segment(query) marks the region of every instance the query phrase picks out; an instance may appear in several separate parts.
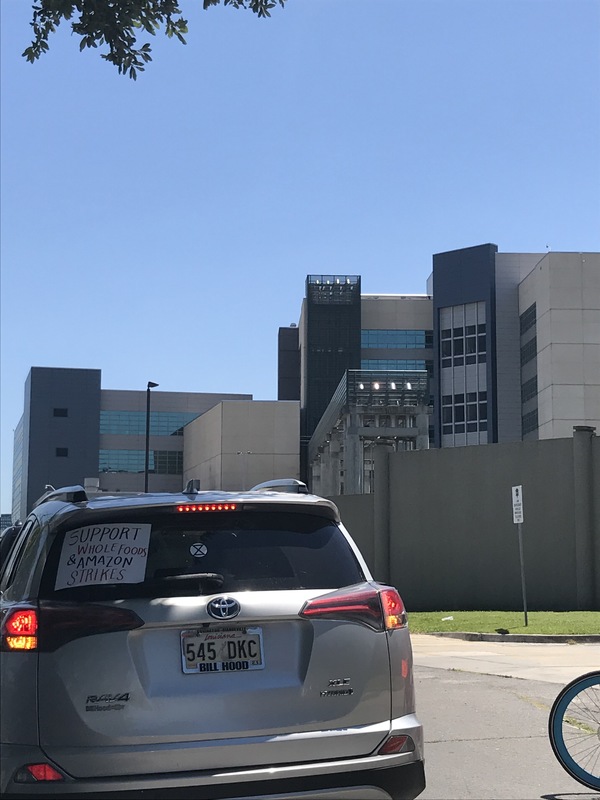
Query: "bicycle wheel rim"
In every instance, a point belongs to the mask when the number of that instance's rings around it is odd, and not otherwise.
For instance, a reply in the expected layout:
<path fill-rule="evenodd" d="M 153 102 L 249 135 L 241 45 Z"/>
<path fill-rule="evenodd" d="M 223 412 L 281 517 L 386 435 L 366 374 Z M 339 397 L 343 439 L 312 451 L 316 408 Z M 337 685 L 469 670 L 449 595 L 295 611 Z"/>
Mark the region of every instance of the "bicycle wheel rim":
<path fill-rule="evenodd" d="M 564 688 L 554 702 L 549 719 L 549 734 L 552 747 L 558 760 L 566 771 L 576 780 L 590 789 L 600 789 L 600 672 L 593 672 L 576 679 Z"/>

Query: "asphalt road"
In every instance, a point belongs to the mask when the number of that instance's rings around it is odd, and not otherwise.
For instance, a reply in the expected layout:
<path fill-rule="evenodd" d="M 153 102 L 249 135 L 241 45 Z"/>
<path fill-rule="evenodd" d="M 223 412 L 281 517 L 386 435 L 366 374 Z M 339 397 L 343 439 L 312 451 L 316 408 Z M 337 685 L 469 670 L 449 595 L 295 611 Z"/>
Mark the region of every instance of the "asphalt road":
<path fill-rule="evenodd" d="M 420 799 L 425 800 L 587 800 L 598 800 L 599 796 L 573 780 L 556 761 L 547 738 L 547 720 L 551 705 L 563 684 L 429 667 L 416 665 L 415 670 L 418 714 L 424 726 L 427 787 Z"/>

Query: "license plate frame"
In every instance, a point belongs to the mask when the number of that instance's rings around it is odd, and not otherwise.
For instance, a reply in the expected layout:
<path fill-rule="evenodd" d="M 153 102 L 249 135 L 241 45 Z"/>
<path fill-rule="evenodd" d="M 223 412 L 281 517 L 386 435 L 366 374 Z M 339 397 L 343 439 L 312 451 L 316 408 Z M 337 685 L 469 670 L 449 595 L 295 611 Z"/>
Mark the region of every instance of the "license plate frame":
<path fill-rule="evenodd" d="M 253 626 L 232 628 L 190 629 L 182 630 L 180 634 L 180 648 L 183 674 L 231 674 L 264 669 L 265 665 L 262 628 Z M 189 655 L 196 656 L 190 659 Z"/>

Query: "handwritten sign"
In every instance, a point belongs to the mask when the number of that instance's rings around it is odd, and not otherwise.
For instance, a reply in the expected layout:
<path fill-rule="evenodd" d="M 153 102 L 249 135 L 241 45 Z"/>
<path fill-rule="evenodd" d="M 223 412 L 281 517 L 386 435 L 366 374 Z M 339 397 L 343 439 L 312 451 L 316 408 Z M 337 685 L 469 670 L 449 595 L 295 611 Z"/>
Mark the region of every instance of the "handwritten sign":
<path fill-rule="evenodd" d="M 144 579 L 152 524 L 118 523 L 101 525 L 91 525 L 68 531 L 65 535 L 58 567 L 55 590 L 97 584 L 128 583 L 141 583 Z"/>

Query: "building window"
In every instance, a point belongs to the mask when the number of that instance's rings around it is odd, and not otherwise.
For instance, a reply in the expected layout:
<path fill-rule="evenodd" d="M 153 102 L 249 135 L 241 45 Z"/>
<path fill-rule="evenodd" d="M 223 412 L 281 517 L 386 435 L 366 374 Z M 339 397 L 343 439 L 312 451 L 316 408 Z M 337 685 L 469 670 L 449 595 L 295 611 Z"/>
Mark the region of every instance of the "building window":
<path fill-rule="evenodd" d="M 431 348 L 433 345 L 433 331 L 429 330 L 409 330 L 365 329 L 361 331 L 361 348 L 366 349 L 393 349 L 397 348 L 408 349 Z"/>
<path fill-rule="evenodd" d="M 537 430 L 538 428 L 538 411 L 536 408 L 535 410 L 526 414 L 522 415 L 522 436 Z"/>
<path fill-rule="evenodd" d="M 68 457 L 68 448 L 62 447 L 57 447 L 55 453 L 57 458 L 58 457 Z"/>
<path fill-rule="evenodd" d="M 521 366 L 527 363 L 536 357 L 537 353 L 537 341 L 536 337 L 535 337 L 521 347 Z"/>
<path fill-rule="evenodd" d="M 522 335 L 536 324 L 536 304 L 534 303 L 520 315 L 520 331 L 521 335 Z"/>
<path fill-rule="evenodd" d="M 444 436 L 455 434 L 474 433 L 487 431 L 487 392 L 484 388 L 479 390 L 478 382 L 472 383 L 473 375 L 468 380 L 463 376 L 465 388 L 477 388 L 478 390 L 462 391 L 457 391 L 453 394 L 441 394 L 441 431 Z M 465 333 L 470 333 L 474 326 L 466 326 Z"/>
<path fill-rule="evenodd" d="M 426 370 L 426 360 L 406 360 L 384 359 L 363 359 L 361 362 L 361 370 L 380 370 L 384 371 L 407 370 Z"/>
<path fill-rule="evenodd" d="M 99 450 L 99 473 L 123 472 L 128 473 L 143 473 L 145 469 L 145 450 Z M 149 472 L 155 474 L 178 475 L 183 473 L 183 451 L 150 450 L 149 457 Z"/>
<path fill-rule="evenodd" d="M 100 415 L 100 434 L 137 435 L 145 435 L 146 415 L 144 411 L 115 411 L 101 410 Z M 188 423 L 199 416 L 200 412 L 150 412 L 150 436 L 183 436 L 183 427 Z"/>
<path fill-rule="evenodd" d="M 53 416 L 56 417 L 68 417 L 68 408 L 54 408 L 53 411 Z"/>
<path fill-rule="evenodd" d="M 521 394 L 522 404 L 532 399 L 537 396 L 538 389 L 537 384 L 537 375 L 532 378 L 524 383 L 521 388 Z"/>
<path fill-rule="evenodd" d="M 457 324 L 453 327 L 440 327 L 440 356 L 442 369 L 450 367 L 462 367 L 486 362 L 487 354 L 486 329 L 486 323 L 481 321 L 485 316 L 485 302 L 480 302 L 463 306 L 448 307 L 440 310 L 440 324 L 445 326 L 453 322 Z"/>

